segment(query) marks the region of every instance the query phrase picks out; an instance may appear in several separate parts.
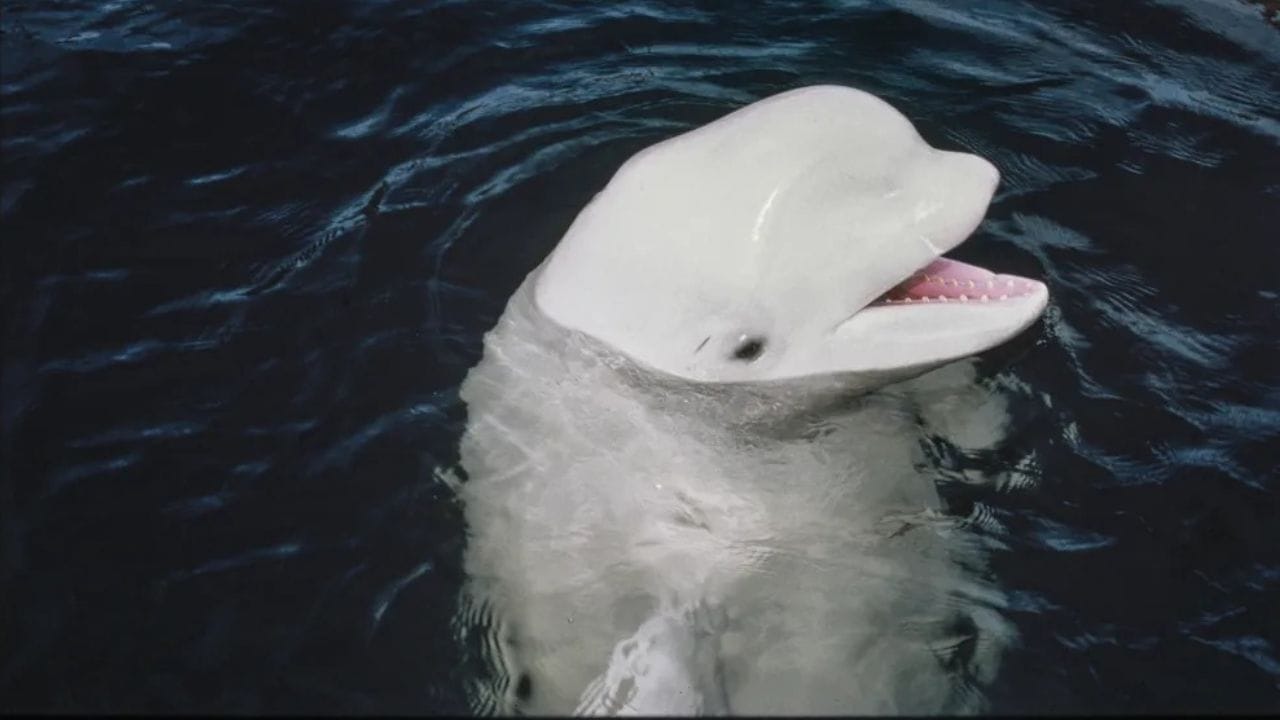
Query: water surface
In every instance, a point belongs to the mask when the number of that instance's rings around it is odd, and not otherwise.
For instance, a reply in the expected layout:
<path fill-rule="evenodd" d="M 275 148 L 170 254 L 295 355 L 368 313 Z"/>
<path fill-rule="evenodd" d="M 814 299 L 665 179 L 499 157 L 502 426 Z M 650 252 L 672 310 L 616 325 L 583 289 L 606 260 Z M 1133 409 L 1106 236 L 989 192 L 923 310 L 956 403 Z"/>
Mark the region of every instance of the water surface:
<path fill-rule="evenodd" d="M 982 508 L 1004 545 L 994 564 L 1021 638 L 990 694 L 995 712 L 1273 711 L 1280 707 L 1280 281 L 1280 33 L 1258 5 L 1228 0 L 1037 2 L 464 3 L 454 2 L 163 3 L 5 0 L 0 15 L 2 375 L 0 379 L 0 582 L 5 600 L 0 706 L 9 710 L 436 713 L 466 710 L 462 686 L 482 668 L 453 626 L 464 534 L 460 511 L 437 471 L 452 465 L 465 416 L 455 392 L 507 298 L 624 158 L 641 148 L 775 92 L 819 82 L 851 85 L 879 94 L 904 112 L 934 146 L 984 154 L 1004 176 L 986 223 L 955 257 L 1049 282 L 1053 301 L 1042 323 L 983 363 L 989 378 L 1017 388 L 1012 436 L 997 452 L 970 454 L 939 444 L 933 455 L 954 503 Z M 971 469 L 1019 470 L 1024 480 L 992 492 L 962 482 Z"/>

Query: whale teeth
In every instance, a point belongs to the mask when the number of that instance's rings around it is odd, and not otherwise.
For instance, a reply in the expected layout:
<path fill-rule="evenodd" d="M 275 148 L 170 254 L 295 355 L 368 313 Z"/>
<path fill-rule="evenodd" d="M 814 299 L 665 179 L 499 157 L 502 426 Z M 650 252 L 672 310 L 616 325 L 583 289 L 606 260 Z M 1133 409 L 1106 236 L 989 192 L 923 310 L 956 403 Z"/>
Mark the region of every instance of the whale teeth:
<path fill-rule="evenodd" d="M 968 293 L 928 295 L 913 295 L 909 292 L 896 296 L 887 296 L 880 300 L 880 304 L 926 304 L 960 302 L 967 303 L 974 301 L 985 303 L 996 301 L 1006 301 L 1012 298 L 1024 297 L 1035 284 L 1030 281 L 1021 282 L 1018 280 L 1001 280 L 997 281 L 984 281 L 991 290 L 999 286 L 999 289 L 1014 288 L 1011 292 L 992 292 L 972 295 Z M 961 287 L 966 283 L 971 287 L 977 286 L 974 280 L 960 281 L 933 276 L 924 276 L 929 281 L 935 281 L 940 284 Z"/>

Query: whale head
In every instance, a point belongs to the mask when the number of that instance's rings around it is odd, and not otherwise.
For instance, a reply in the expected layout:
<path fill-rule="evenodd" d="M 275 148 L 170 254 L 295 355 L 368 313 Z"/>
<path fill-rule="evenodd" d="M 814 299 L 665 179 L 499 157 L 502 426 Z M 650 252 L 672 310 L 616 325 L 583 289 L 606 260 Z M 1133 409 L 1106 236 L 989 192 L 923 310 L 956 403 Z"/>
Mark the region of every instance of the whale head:
<path fill-rule="evenodd" d="M 993 165 L 976 155 L 934 149 L 923 140 L 907 118 L 876 96 L 846 87 L 814 86 L 786 92 L 751 104 L 705 126 L 648 147 L 629 159 L 578 216 L 542 267 L 534 285 L 535 304 L 550 320 L 598 339 L 648 368 L 699 383 L 766 383 L 821 376 L 851 388 L 872 388 L 999 345 L 1031 324 L 1046 307 L 1048 292 L 1038 281 L 993 272 L 940 257 L 971 234 L 983 218 L 1000 176 Z"/>

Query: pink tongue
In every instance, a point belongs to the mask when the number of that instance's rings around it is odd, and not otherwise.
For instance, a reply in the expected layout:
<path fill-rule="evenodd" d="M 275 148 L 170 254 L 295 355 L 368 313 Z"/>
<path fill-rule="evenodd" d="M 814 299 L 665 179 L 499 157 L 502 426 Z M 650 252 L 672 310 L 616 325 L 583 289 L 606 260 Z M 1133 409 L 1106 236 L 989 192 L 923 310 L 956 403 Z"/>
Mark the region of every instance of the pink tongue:
<path fill-rule="evenodd" d="M 1019 276 L 995 274 L 979 267 L 944 258 L 939 258 L 884 294 L 874 304 L 888 304 L 922 302 L 967 302 L 972 301 L 985 302 L 1011 299 L 1031 294 L 1037 282 Z"/>

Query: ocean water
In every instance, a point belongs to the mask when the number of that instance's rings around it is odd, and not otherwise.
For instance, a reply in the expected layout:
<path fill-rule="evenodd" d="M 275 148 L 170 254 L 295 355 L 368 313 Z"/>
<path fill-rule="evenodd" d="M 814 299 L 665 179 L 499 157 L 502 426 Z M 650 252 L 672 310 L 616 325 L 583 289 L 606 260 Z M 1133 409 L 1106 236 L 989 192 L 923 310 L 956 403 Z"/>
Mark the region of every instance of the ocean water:
<path fill-rule="evenodd" d="M 46 711 L 441 713 L 468 710 L 463 687 L 485 669 L 455 627 L 465 534 L 461 511 L 440 472 L 454 465 L 466 414 L 456 391 L 510 295 L 622 161 L 639 149 L 781 90 L 817 83 L 849 84 L 890 100 L 934 146 L 983 154 L 1004 176 L 984 225 L 953 257 L 1047 281 L 1052 302 L 1042 322 L 981 362 L 986 376 L 1017 387 L 1010 438 L 994 452 L 967 453 L 940 443 L 930 455 L 954 502 L 980 509 L 1002 545 L 992 562 L 1019 636 L 989 694 L 996 713 L 1259 711 L 1280 710 L 1280 28 L 1264 4 L 1233 0 L 768 2 L 91 2 L 0 2 L 0 297 L 4 301 L 0 395 L 0 709 Z M 995 490 L 965 484 L 966 473 L 984 469 L 1022 479 Z"/>

